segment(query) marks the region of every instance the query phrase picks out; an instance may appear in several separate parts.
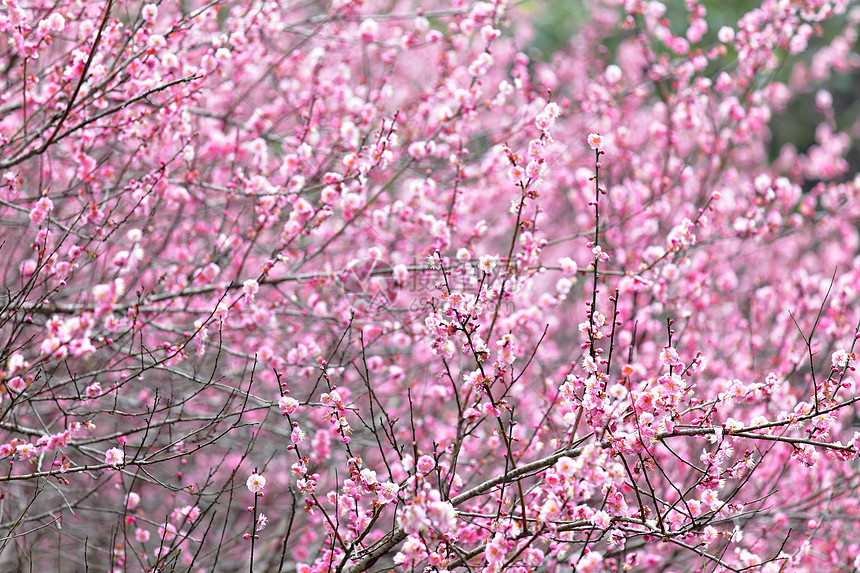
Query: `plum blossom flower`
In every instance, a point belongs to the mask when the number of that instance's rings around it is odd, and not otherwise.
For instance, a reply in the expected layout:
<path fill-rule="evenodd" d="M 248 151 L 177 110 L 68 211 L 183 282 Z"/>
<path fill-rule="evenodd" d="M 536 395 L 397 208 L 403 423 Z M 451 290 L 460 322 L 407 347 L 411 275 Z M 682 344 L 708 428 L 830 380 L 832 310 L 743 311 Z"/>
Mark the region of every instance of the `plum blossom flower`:
<path fill-rule="evenodd" d="M 743 530 L 736 524 L 732 532 L 731 539 L 732 543 L 739 543 L 742 541 L 744 534 Z"/>
<path fill-rule="evenodd" d="M 20 444 L 17 448 L 17 452 L 19 456 L 20 460 L 25 461 L 32 459 L 36 455 L 37 451 L 36 447 L 30 443 Z"/>
<path fill-rule="evenodd" d="M 36 225 L 40 225 L 47 219 L 48 215 L 54 208 L 53 202 L 48 197 L 44 197 L 39 200 L 30 212 L 29 217 L 32 223 Z"/>
<path fill-rule="evenodd" d="M 525 170 L 520 166 L 515 165 L 509 168 L 508 173 L 509 178 L 514 184 L 520 183 L 525 176 Z"/>
<path fill-rule="evenodd" d="M 528 156 L 534 160 L 538 160 L 542 159 L 545 153 L 545 145 L 542 139 L 534 139 L 529 142 L 528 151 Z"/>
<path fill-rule="evenodd" d="M 486 74 L 494 63 L 494 59 L 487 51 L 479 55 L 470 65 L 468 69 L 470 75 L 474 77 L 479 77 Z"/>
<path fill-rule="evenodd" d="M 456 526 L 456 511 L 451 503 L 446 501 L 436 501 L 429 504 L 427 511 L 427 516 L 433 526 L 441 532 L 451 531 Z"/>
<path fill-rule="evenodd" d="M 122 449 L 116 448 L 110 448 L 105 453 L 105 463 L 114 466 L 118 466 L 122 464 L 124 460 L 124 453 Z"/>
<path fill-rule="evenodd" d="M 247 487 L 251 492 L 256 494 L 262 491 L 266 484 L 266 478 L 260 474 L 254 473 L 249 476 L 246 482 Z"/>
<path fill-rule="evenodd" d="M 481 36 L 484 41 L 488 43 L 492 40 L 496 38 L 501 34 L 500 30 L 488 25 L 481 28 Z"/>
<path fill-rule="evenodd" d="M 343 407 L 342 399 L 340 395 L 335 389 L 330 392 L 321 394 L 321 404 L 332 407 Z"/>
<path fill-rule="evenodd" d="M 609 514 L 603 510 L 599 510 L 592 516 L 591 520 L 592 524 L 596 527 L 600 529 L 608 529 L 611 524 L 611 518 Z"/>
<path fill-rule="evenodd" d="M 561 269 L 566 276 L 570 277 L 575 276 L 578 270 L 577 264 L 574 260 L 569 257 L 560 258 L 558 262 Z"/>
<path fill-rule="evenodd" d="M 146 4 L 143 8 L 141 12 L 141 16 L 144 21 L 151 23 L 156 19 L 158 13 L 158 9 L 156 5 L 152 4 Z"/>
<path fill-rule="evenodd" d="M 376 21 L 372 19 L 365 19 L 358 28 L 360 38 L 363 43 L 371 43 L 376 39 L 379 27 Z"/>
<path fill-rule="evenodd" d="M 670 346 L 664 346 L 660 352 L 660 360 L 664 365 L 669 366 L 675 366 L 681 364 L 680 356 L 675 348 Z"/>
<path fill-rule="evenodd" d="M 555 118 L 546 113 L 540 113 L 535 116 L 535 126 L 539 129 L 543 131 L 549 130 L 552 126 Z"/>
<path fill-rule="evenodd" d="M 399 489 L 396 483 L 388 481 L 379 483 L 376 492 L 377 496 L 376 500 L 381 506 L 392 502 L 397 496 Z"/>
<path fill-rule="evenodd" d="M 623 74 L 621 68 L 616 65 L 612 64 L 612 65 L 607 66 L 605 73 L 606 78 L 608 83 L 615 84 L 619 82 L 622 78 Z"/>
<path fill-rule="evenodd" d="M 431 456 L 425 455 L 419 458 L 416 465 L 418 472 L 424 475 L 428 474 L 435 466 L 435 461 Z"/>
<path fill-rule="evenodd" d="M 486 273 L 491 273 L 494 269 L 498 262 L 498 258 L 494 256 L 488 255 L 482 255 L 479 260 L 479 269 Z"/>
<path fill-rule="evenodd" d="M 47 28 L 51 31 L 56 32 L 61 32 L 65 27 L 66 23 L 64 18 L 60 13 L 54 12 L 47 18 L 46 23 Z"/>
<path fill-rule="evenodd" d="M 301 444 L 305 440 L 307 436 L 305 432 L 296 424 L 293 429 L 291 433 L 291 441 L 295 444 Z"/>
<path fill-rule="evenodd" d="M 194 522 L 200 517 L 200 510 L 198 506 L 186 505 L 173 511 L 170 518 L 174 521 L 181 521 Z"/>
<path fill-rule="evenodd" d="M 167 542 L 171 541 L 176 538 L 177 531 L 176 527 L 170 523 L 166 523 L 163 525 L 158 527 L 157 531 L 159 537 L 162 541 Z"/>
<path fill-rule="evenodd" d="M 393 269 L 393 275 L 396 281 L 402 283 L 407 279 L 408 275 L 408 269 L 406 265 L 401 263 L 394 266 Z"/>
<path fill-rule="evenodd" d="M 251 302 L 255 300 L 255 296 L 259 290 L 259 284 L 257 280 L 253 279 L 249 279 L 244 282 L 242 291 L 246 301 Z"/>
<path fill-rule="evenodd" d="M 585 573 L 597 573 L 604 570 L 603 565 L 603 555 L 595 550 L 583 556 L 581 559 L 575 559 L 571 561 L 571 565 L 575 567 L 575 571 Z"/>
<path fill-rule="evenodd" d="M 278 404 L 284 415 L 293 414 L 297 410 L 299 406 L 299 402 L 295 398 L 283 396 L 278 399 Z"/>
<path fill-rule="evenodd" d="M 139 504 L 141 499 L 139 494 L 133 492 L 129 492 L 126 497 L 126 504 L 129 510 L 135 509 Z"/>
<path fill-rule="evenodd" d="M 849 361 L 852 357 L 846 350 L 842 349 L 837 349 L 832 355 L 831 359 L 833 368 L 836 369 L 842 369 L 847 366 Z"/>
<path fill-rule="evenodd" d="M 427 521 L 425 509 L 418 505 L 410 505 L 405 508 L 398 514 L 397 523 L 404 532 L 411 533 L 417 533 L 421 531 L 426 527 Z"/>
<path fill-rule="evenodd" d="M 558 498 L 551 493 L 542 506 L 539 515 L 538 520 L 545 523 L 557 519 L 561 512 L 561 509 Z"/>
<path fill-rule="evenodd" d="M 481 417 L 480 411 L 473 407 L 468 407 L 470 408 L 465 409 L 463 414 L 464 418 L 469 421 L 473 421 Z"/>
<path fill-rule="evenodd" d="M 506 553 L 506 549 L 507 549 L 504 537 L 501 533 L 497 532 L 492 540 L 487 543 L 485 551 L 485 558 L 489 564 L 497 564 L 502 562 Z"/>
<path fill-rule="evenodd" d="M 709 545 L 717 539 L 718 535 L 718 531 L 712 526 L 708 526 L 704 528 L 702 534 L 702 538 L 705 543 Z"/>
<path fill-rule="evenodd" d="M 26 382 L 21 376 L 17 376 L 10 379 L 7 383 L 7 387 L 11 390 L 17 393 L 23 392 L 27 386 Z"/>
<path fill-rule="evenodd" d="M 590 147 L 595 150 L 601 151 L 604 145 L 604 139 L 600 134 L 592 133 L 587 136 L 587 141 Z"/>
<path fill-rule="evenodd" d="M 700 499 L 702 504 L 712 509 L 716 509 L 719 505 L 720 502 L 717 490 L 709 489 L 701 493 Z"/>
<path fill-rule="evenodd" d="M 555 469 L 557 473 L 561 476 L 566 478 L 574 476 L 575 468 L 575 463 L 573 459 L 567 456 L 563 456 L 558 459 L 555 465 Z"/>
<path fill-rule="evenodd" d="M 561 109 L 556 102 L 548 102 L 543 111 L 546 115 L 553 119 L 557 119 L 561 114 Z"/>
<path fill-rule="evenodd" d="M 734 29 L 728 26 L 724 26 L 720 28 L 717 36 L 718 40 L 723 43 L 729 43 L 733 41 L 735 37 L 735 33 Z"/>

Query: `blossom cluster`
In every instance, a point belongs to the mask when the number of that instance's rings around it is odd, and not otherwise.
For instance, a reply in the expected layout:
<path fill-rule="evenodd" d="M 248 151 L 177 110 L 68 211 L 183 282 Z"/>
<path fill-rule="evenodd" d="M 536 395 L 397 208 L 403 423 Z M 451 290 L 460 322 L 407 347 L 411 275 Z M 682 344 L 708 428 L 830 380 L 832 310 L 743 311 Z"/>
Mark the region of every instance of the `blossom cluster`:
<path fill-rule="evenodd" d="M 700 1 L 593 0 L 587 19 L 568 40 L 547 49 L 540 7 L 505 0 L 276 2 L 268 0 L 98 3 L 4 0 L 0 12 L 0 272 L 0 530 L 0 570 L 54 569 L 58 553 L 93 571 L 277 571 L 357 573 L 381 570 L 487 571 L 849 571 L 860 568 L 857 357 L 860 334 L 860 175 L 856 174 L 858 123 L 841 92 L 860 68 L 857 46 L 860 9 L 840 0 L 765 1 L 730 18 Z M 781 128 L 802 112 L 805 136 Z"/>

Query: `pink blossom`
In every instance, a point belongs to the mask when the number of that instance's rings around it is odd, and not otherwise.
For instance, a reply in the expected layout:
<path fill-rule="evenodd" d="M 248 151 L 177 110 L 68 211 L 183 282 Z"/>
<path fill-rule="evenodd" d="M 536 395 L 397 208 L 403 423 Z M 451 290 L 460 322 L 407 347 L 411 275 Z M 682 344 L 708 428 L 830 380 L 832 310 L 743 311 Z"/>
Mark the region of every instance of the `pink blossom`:
<path fill-rule="evenodd" d="M 560 267 L 566 276 L 571 277 L 577 276 L 578 267 L 575 261 L 569 257 L 564 257 L 559 259 L 558 263 Z"/>
<path fill-rule="evenodd" d="M 11 379 L 7 381 L 7 387 L 11 390 L 17 393 L 23 392 L 26 389 L 27 385 L 26 381 L 20 376 L 16 376 Z"/>
<path fill-rule="evenodd" d="M 159 526 L 157 530 L 158 536 L 163 542 L 168 543 L 172 542 L 176 537 L 177 533 L 177 529 L 173 524 L 169 523 L 165 523 L 164 525 Z"/>
<path fill-rule="evenodd" d="M 377 488 L 377 502 L 383 505 L 390 503 L 396 499 L 396 496 L 399 489 L 397 485 L 392 482 L 381 482 Z"/>
<path fill-rule="evenodd" d="M 718 32 L 718 40 L 723 43 L 729 43 L 733 41 L 735 37 L 735 33 L 734 29 L 728 26 L 722 26 Z"/>
<path fill-rule="evenodd" d="M 563 456 L 558 459 L 555 465 L 555 469 L 559 475 L 566 478 L 573 477 L 575 470 L 576 466 L 574 460 L 567 456 Z"/>
<path fill-rule="evenodd" d="M 598 552 L 589 552 L 580 559 L 576 560 L 576 564 L 572 564 L 577 572 L 588 573 L 599 573 L 603 571 L 603 555 Z"/>
<path fill-rule="evenodd" d="M 291 433 L 291 441 L 295 444 L 301 444 L 306 439 L 307 435 L 297 424 L 293 429 Z"/>
<path fill-rule="evenodd" d="M 109 448 L 105 453 L 105 464 L 115 466 L 119 466 L 123 464 L 124 458 L 124 453 L 122 449 L 116 448 Z"/>
<path fill-rule="evenodd" d="M 141 16 L 145 22 L 152 23 L 156 19 L 158 12 L 158 7 L 153 4 L 146 4 L 142 9 Z"/>
<path fill-rule="evenodd" d="M 47 19 L 47 27 L 50 31 L 55 32 L 62 32 L 66 26 L 66 22 L 64 17 L 59 12 L 53 12 Z"/>
<path fill-rule="evenodd" d="M 129 492 L 126 496 L 126 504 L 129 510 L 133 510 L 138 506 L 141 500 L 140 495 L 135 492 Z"/>
<path fill-rule="evenodd" d="M 259 284 L 257 280 L 253 279 L 249 279 L 244 281 L 242 291 L 246 301 L 251 302 L 255 300 L 255 296 L 259 291 Z"/>
<path fill-rule="evenodd" d="M 509 168 L 508 172 L 508 176 L 511 182 L 516 183 L 520 183 L 525 176 L 525 170 L 521 167 L 516 165 Z"/>
<path fill-rule="evenodd" d="M 621 68 L 614 64 L 612 64 L 606 67 L 605 75 L 607 82 L 611 84 L 615 84 L 622 80 L 623 74 Z"/>
<path fill-rule="evenodd" d="M 299 406 L 299 402 L 294 398 L 286 396 L 281 396 L 278 401 L 278 404 L 284 415 L 292 414 L 296 412 Z"/>
<path fill-rule="evenodd" d="M 530 46 L 547 11 L 505 0 L 402 0 L 391 9 L 374 2 L 141 2 L 111 10 L 92 0 L 56 3 L 7 1 L 0 13 L 4 97 L 0 102 L 1 322 L 6 342 L 0 377 L 6 507 L 34 503 L 15 541 L 34 569 L 52 570 L 57 552 L 96 531 L 134 532 L 134 540 L 83 555 L 94 570 L 163 568 L 235 570 L 272 563 L 271 547 L 289 526 L 289 564 L 298 573 L 389 567 L 401 572 L 462 569 L 464 555 L 475 572 L 688 570 L 707 550 L 718 570 L 839 571 L 855 558 L 860 497 L 849 486 L 860 445 L 855 419 L 860 186 L 855 149 L 860 129 L 844 108 L 839 83 L 860 71 L 856 32 L 860 12 L 848 2 L 755 1 L 742 12 L 690 0 L 681 5 L 635 0 L 598 2 L 563 45 Z M 251 475 L 252 521 L 237 535 L 212 534 L 242 521 L 220 502 L 250 464 L 266 468 Z M 271 540 L 259 533 L 268 520 L 279 525 Z M 795 107 L 814 106 L 799 125 Z M 87 511 L 62 511 L 79 501 Z M 91 468 L 107 468 L 100 483 Z"/>
<path fill-rule="evenodd" d="M 611 519 L 608 513 L 601 510 L 597 510 L 594 514 L 591 519 L 591 523 L 596 527 L 600 529 L 608 529 L 611 524 Z"/>
<path fill-rule="evenodd" d="M 496 533 L 494 537 L 487 543 L 485 551 L 485 558 L 490 565 L 501 563 L 504 559 L 507 549 L 507 545 L 504 540 L 504 536 L 500 533 Z"/>
<path fill-rule="evenodd" d="M 171 519 L 176 522 L 183 523 L 193 523 L 200 515 L 200 508 L 197 506 L 187 505 L 175 510 L 171 515 Z"/>
<path fill-rule="evenodd" d="M 681 363 L 679 354 L 676 349 L 670 346 L 664 346 L 660 353 L 660 358 L 664 365 L 669 366 L 674 366 Z"/>
<path fill-rule="evenodd" d="M 550 129 L 554 122 L 554 118 L 550 115 L 546 113 L 540 113 L 535 116 L 535 127 L 542 131 L 546 131 Z"/>
<path fill-rule="evenodd" d="M 421 507 L 417 505 L 409 505 L 399 512 L 397 520 L 398 526 L 404 531 L 408 533 L 417 533 L 423 530 L 427 524 L 427 518 L 425 510 Z"/>
<path fill-rule="evenodd" d="M 246 485 L 249 490 L 250 491 L 255 494 L 262 492 L 262 491 L 266 484 L 266 478 L 260 474 L 254 473 L 250 475 L 246 481 Z"/>
<path fill-rule="evenodd" d="M 31 221 L 34 225 L 41 225 L 47 218 L 50 212 L 53 210 L 54 206 L 53 202 L 47 197 L 43 197 L 37 201 L 35 206 L 30 212 L 29 216 Z"/>
<path fill-rule="evenodd" d="M 427 516 L 431 524 L 436 530 L 444 533 L 453 530 L 456 526 L 456 512 L 452 504 L 447 501 L 435 501 L 430 503 L 427 512 Z"/>
<path fill-rule="evenodd" d="M 435 466 L 435 462 L 431 456 L 424 455 L 419 458 L 416 465 L 417 470 L 420 474 L 425 475 L 432 471 Z"/>
<path fill-rule="evenodd" d="M 363 20 L 359 27 L 359 35 L 362 42 L 367 43 L 373 42 L 377 36 L 379 27 L 376 21 L 370 18 Z"/>
<path fill-rule="evenodd" d="M 832 367 L 835 369 L 843 369 L 849 364 L 849 360 L 853 358 L 848 352 L 843 349 L 839 349 L 833 353 L 831 359 Z"/>

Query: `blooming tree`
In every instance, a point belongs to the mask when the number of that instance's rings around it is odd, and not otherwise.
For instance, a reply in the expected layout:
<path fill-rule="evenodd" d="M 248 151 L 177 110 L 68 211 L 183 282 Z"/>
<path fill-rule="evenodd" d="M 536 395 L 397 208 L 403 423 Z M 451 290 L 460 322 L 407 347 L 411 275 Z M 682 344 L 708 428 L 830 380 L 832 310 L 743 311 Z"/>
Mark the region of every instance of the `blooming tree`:
<path fill-rule="evenodd" d="M 715 22 L 699 1 L 589 0 L 589 20 L 554 54 L 535 51 L 532 7 L 499 0 L 282 2 L 262 0 L 160 2 L 1 0 L 0 61 L 0 273 L 0 569 L 339 573 L 373 571 L 856 571 L 860 566 L 860 472 L 855 342 L 860 334 L 860 181 L 848 161 L 860 124 L 841 121 L 827 85 L 860 70 L 856 47 L 860 9 L 842 0 L 767 1 L 730 23 Z M 808 149 L 772 141 L 772 127 L 791 105 L 814 95 Z"/>

